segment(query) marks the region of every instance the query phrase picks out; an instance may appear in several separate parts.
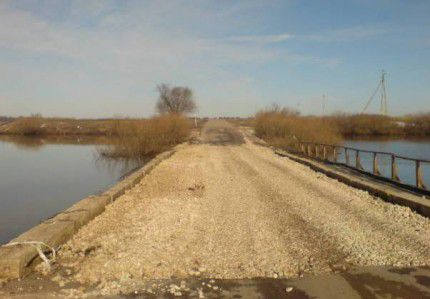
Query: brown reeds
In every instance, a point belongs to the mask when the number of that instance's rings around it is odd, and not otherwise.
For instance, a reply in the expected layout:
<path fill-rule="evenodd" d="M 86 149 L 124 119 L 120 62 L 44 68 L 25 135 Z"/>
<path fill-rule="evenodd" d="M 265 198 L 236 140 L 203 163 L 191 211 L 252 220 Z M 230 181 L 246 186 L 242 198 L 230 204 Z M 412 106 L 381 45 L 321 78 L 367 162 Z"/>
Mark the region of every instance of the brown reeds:
<path fill-rule="evenodd" d="M 289 147 L 293 146 L 298 142 L 310 142 L 332 144 L 336 144 L 340 142 L 342 138 L 336 126 L 329 122 L 321 118 L 313 117 L 303 117 L 294 111 L 286 109 L 269 109 L 257 113 L 254 122 L 254 127 L 256 135 L 271 144 L 277 147 Z"/>
<path fill-rule="evenodd" d="M 43 135 L 47 133 L 46 129 L 46 125 L 43 123 L 42 118 L 38 117 L 20 117 L 14 121 L 13 132 L 14 134 L 21 135 Z"/>
<path fill-rule="evenodd" d="M 430 114 L 417 114 L 400 117 L 382 116 L 384 115 L 359 114 L 347 115 L 335 115 L 326 117 L 326 120 L 339 128 L 342 135 L 346 137 L 369 136 L 426 136 L 430 135 Z"/>
<path fill-rule="evenodd" d="M 8 121 L 0 125 L 0 134 L 11 135 L 64 135 L 62 136 L 71 135 L 106 136 L 110 136 L 113 125 L 118 120 L 110 119 L 84 119 L 62 118 L 29 117 L 20 117 Z"/>
<path fill-rule="evenodd" d="M 430 113 L 422 113 L 420 114 L 409 115 L 404 118 L 405 123 L 404 130 L 404 131 L 406 135 L 424 136 L 430 136 Z"/>
<path fill-rule="evenodd" d="M 361 136 L 366 135 L 370 136 L 385 135 L 383 136 L 400 134 L 402 129 L 394 119 L 390 117 L 381 115 L 375 115 L 356 114 L 352 115 L 336 115 L 325 118 L 330 122 L 337 126 L 340 130 L 342 135 L 346 137 Z"/>
<path fill-rule="evenodd" d="M 125 120 L 117 121 L 113 124 L 112 135 L 114 138 L 113 145 L 99 149 L 101 153 L 104 157 L 119 158 L 141 160 L 145 160 L 175 145 L 184 141 L 189 135 L 191 127 L 190 120 L 181 115 L 175 114 L 166 114 L 148 119 L 138 120 Z"/>

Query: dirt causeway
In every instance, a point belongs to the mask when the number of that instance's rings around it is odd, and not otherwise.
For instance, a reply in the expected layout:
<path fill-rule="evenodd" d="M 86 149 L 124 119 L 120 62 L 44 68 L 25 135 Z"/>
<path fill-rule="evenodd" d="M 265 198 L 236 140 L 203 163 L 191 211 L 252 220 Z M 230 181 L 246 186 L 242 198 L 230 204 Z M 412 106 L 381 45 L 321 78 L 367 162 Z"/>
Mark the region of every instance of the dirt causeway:
<path fill-rule="evenodd" d="M 150 280 L 195 277 L 204 277 L 216 279 L 231 279 L 261 277 L 286 278 L 344 270 L 356 266 L 386 265 L 407 267 L 430 265 L 430 221 L 407 208 L 387 203 L 364 192 L 345 185 L 286 158 L 277 157 L 269 148 L 254 144 L 235 128 L 220 119 L 208 122 L 203 130 L 200 143 L 182 145 L 172 157 L 164 161 L 135 187 L 109 206 L 105 212 L 79 231 L 59 252 L 58 267 L 67 270 L 67 275 L 59 274 L 52 278 L 62 285 L 80 284 L 92 287 L 92 292 L 103 294 L 131 293 L 140 291 L 156 292 L 159 285 L 151 285 Z"/>

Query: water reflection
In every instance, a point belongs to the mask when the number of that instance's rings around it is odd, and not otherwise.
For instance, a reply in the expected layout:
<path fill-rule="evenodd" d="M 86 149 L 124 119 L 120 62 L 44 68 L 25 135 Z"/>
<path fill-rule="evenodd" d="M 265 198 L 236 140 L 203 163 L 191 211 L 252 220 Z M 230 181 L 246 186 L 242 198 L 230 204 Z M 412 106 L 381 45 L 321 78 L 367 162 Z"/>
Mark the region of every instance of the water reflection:
<path fill-rule="evenodd" d="M 24 150 L 39 150 L 44 146 L 52 144 L 73 145 L 108 145 L 112 143 L 112 139 L 106 137 L 98 136 L 59 136 L 55 135 L 39 136 L 32 136 L 10 135 L 0 135 L 0 142 L 5 142 L 13 144 L 16 148 Z"/>
<path fill-rule="evenodd" d="M 119 158 L 113 158 L 100 153 L 104 150 L 100 150 L 100 146 L 96 148 L 96 153 L 94 153 L 94 157 L 95 167 L 101 171 L 108 171 L 112 173 L 116 173 L 119 169 L 122 174 L 119 179 L 122 179 L 138 169 L 144 164 L 144 162 L 131 159 Z"/>
<path fill-rule="evenodd" d="M 428 138 L 389 139 L 374 138 L 372 139 L 354 139 L 345 141 L 345 146 L 366 150 L 393 153 L 397 155 L 419 159 L 430 160 L 430 139 Z M 412 185 L 415 185 L 415 163 L 412 161 L 401 159 L 397 159 L 396 161 L 398 168 L 398 174 L 402 182 Z M 389 178 L 391 177 L 391 155 L 378 155 L 378 165 L 382 176 Z M 366 170 L 371 172 L 373 168 L 373 155 L 360 154 L 362 165 Z M 423 175 L 426 186 L 430 186 L 430 163 L 423 163 L 422 166 Z M 350 152 L 350 165 L 355 165 L 355 156 Z M 345 159 L 343 154 L 341 159 Z"/>
<path fill-rule="evenodd" d="M 0 243 L 7 241 L 43 220 L 70 206 L 81 198 L 104 191 L 116 182 L 126 174 L 139 167 L 139 163 L 132 161 L 106 159 L 99 156 L 97 148 L 101 146 L 108 146 L 112 141 L 102 137 L 51 136 L 45 137 L 0 136 Z"/>

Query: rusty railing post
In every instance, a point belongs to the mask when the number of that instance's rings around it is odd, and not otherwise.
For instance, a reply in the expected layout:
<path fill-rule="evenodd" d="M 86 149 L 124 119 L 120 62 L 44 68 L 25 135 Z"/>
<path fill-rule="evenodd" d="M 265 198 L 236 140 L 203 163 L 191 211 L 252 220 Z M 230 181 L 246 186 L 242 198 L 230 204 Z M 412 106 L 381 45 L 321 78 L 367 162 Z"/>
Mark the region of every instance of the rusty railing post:
<path fill-rule="evenodd" d="M 323 146 L 323 160 L 326 160 L 327 156 L 326 146 L 324 144 Z"/>
<path fill-rule="evenodd" d="M 415 163 L 416 161 L 416 187 L 420 189 L 426 189 L 426 187 L 423 181 L 423 177 L 420 160 L 416 160 Z"/>
<path fill-rule="evenodd" d="M 311 157 L 311 149 L 310 145 L 307 146 L 308 156 Z"/>
<path fill-rule="evenodd" d="M 362 168 L 360 157 L 359 150 L 356 150 L 356 168 L 360 170 L 363 170 L 363 166 Z"/>
<path fill-rule="evenodd" d="M 346 165 L 349 165 L 349 157 L 348 150 L 349 149 L 345 148 L 345 161 Z"/>
<path fill-rule="evenodd" d="M 391 155 L 391 179 L 394 181 L 400 182 L 400 179 L 398 175 L 398 171 L 396 163 L 395 155 Z"/>
<path fill-rule="evenodd" d="M 337 150 L 335 145 L 333 148 L 333 160 L 336 164 L 337 162 Z"/>
<path fill-rule="evenodd" d="M 377 153 L 375 151 L 373 154 L 373 174 L 379 176 L 381 174 L 379 170 L 377 157 Z"/>
<path fill-rule="evenodd" d="M 318 156 L 318 145 L 316 144 L 314 145 L 315 153 L 315 158 L 318 158 L 319 154 Z"/>

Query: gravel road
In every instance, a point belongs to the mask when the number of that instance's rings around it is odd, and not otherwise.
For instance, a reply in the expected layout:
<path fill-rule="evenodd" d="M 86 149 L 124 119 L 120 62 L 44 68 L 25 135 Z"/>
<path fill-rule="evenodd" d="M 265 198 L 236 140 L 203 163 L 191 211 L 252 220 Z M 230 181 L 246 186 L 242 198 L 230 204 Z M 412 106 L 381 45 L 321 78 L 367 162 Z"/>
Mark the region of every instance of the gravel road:
<path fill-rule="evenodd" d="M 355 266 L 379 265 L 414 266 L 430 265 L 430 221 L 407 208 L 387 203 L 364 192 L 347 186 L 288 159 L 276 156 L 269 148 L 254 144 L 223 120 L 209 121 L 203 130 L 201 143 L 182 145 L 172 157 L 164 161 L 135 187 L 109 206 L 105 212 L 79 231 L 60 251 L 58 262 L 71 275 L 53 277 L 61 283 L 79 282 L 90 285 L 103 294 L 130 292 L 142 286 L 146 279 L 182 278 L 197 276 L 212 278 L 295 277 L 308 273 L 315 274 L 346 269 Z"/>

